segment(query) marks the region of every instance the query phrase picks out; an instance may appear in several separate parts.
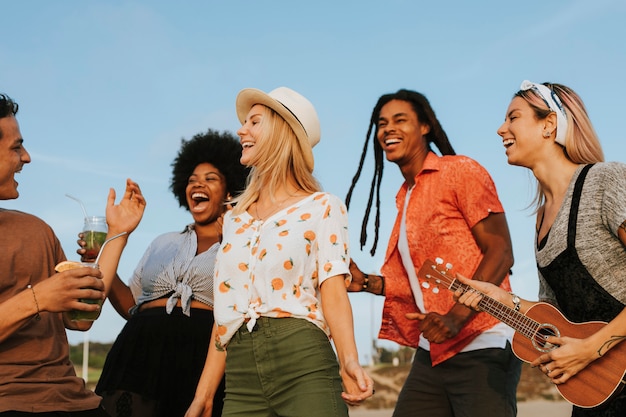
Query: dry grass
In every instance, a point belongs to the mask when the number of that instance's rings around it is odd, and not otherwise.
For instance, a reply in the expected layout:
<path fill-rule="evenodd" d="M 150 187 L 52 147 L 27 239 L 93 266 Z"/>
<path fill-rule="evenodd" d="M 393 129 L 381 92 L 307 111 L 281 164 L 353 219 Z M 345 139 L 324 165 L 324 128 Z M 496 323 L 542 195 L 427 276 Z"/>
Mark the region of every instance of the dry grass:
<path fill-rule="evenodd" d="M 398 394 L 410 369 L 410 364 L 396 367 L 389 365 L 380 365 L 366 369 L 375 382 L 376 395 L 366 401 L 361 407 L 367 409 L 381 409 L 394 408 Z M 524 363 L 522 367 L 522 373 L 518 387 L 517 396 L 519 402 L 538 400 L 564 401 L 552 383 L 540 372 L 536 369 L 531 368 L 528 364 Z"/>

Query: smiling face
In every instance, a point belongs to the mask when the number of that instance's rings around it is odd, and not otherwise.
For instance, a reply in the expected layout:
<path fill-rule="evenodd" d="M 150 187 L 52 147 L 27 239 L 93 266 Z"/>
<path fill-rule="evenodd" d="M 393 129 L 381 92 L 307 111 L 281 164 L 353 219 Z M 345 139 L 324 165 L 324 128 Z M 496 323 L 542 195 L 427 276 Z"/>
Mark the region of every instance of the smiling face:
<path fill-rule="evenodd" d="M 412 165 L 427 153 L 427 148 L 425 136 L 430 130 L 430 126 L 419 121 L 417 115 L 412 106 L 409 102 L 402 100 L 391 100 L 382 107 L 379 115 L 378 122 L 377 140 L 385 153 L 388 160 L 397 164 L 401 169 L 405 166 Z"/>
<path fill-rule="evenodd" d="M 267 107 L 257 104 L 250 109 L 242 126 L 237 132 L 242 146 L 242 155 L 240 161 L 243 166 L 252 166 L 255 157 L 258 153 L 258 145 L 260 145 L 260 139 L 262 136 L 262 122 L 267 116 Z"/>
<path fill-rule="evenodd" d="M 549 136 L 546 138 L 543 133 L 550 132 L 550 120 L 538 120 L 534 110 L 526 100 L 520 97 L 515 97 L 511 102 L 507 110 L 504 123 L 497 130 L 498 135 L 502 137 L 502 142 L 505 148 L 509 164 L 531 168 L 541 153 L 537 152 L 539 147 L 544 144 L 553 144 L 553 140 Z"/>
<path fill-rule="evenodd" d="M 0 140 L 0 200 L 16 199 L 20 194 L 17 190 L 18 184 L 14 178 L 15 174 L 20 172 L 24 164 L 31 162 L 30 156 L 23 145 L 23 141 L 17 121 L 14 116 L 0 118 L 0 130 L 2 133 Z"/>
<path fill-rule="evenodd" d="M 202 163 L 197 165 L 192 174 L 190 175 L 186 189 L 186 193 L 189 210 L 196 224 L 208 224 L 213 222 L 219 218 L 226 209 L 224 202 L 227 196 L 227 189 L 226 180 L 222 173 L 213 165 L 209 163 Z"/>

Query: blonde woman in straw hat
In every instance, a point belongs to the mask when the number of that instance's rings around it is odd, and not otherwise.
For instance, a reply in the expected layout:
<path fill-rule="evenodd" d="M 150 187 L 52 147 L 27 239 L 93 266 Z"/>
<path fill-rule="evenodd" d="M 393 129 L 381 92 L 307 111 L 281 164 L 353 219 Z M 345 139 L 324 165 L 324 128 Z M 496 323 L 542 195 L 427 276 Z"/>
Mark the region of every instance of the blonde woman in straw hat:
<path fill-rule="evenodd" d="M 289 88 L 279 87 L 268 94 L 256 89 L 243 89 L 236 100 L 237 113 L 242 125 L 238 132 L 242 146 L 241 163 L 252 168 L 246 189 L 237 199 L 235 208 L 225 216 L 222 245 L 217 257 L 215 284 L 215 347 L 210 349 L 204 371 L 188 416 L 210 415 L 213 392 L 219 380 L 219 362 L 226 371 L 226 393 L 223 416 L 306 416 L 311 417 L 348 416 L 347 404 L 356 405 L 373 394 L 373 382 L 360 366 L 354 336 L 351 308 L 345 282 L 350 279 L 347 211 L 340 199 L 323 191 L 313 175 L 314 162 L 312 148 L 320 141 L 320 127 L 316 111 L 307 99 Z M 336 356 L 330 343 L 331 337 L 336 349 Z"/>

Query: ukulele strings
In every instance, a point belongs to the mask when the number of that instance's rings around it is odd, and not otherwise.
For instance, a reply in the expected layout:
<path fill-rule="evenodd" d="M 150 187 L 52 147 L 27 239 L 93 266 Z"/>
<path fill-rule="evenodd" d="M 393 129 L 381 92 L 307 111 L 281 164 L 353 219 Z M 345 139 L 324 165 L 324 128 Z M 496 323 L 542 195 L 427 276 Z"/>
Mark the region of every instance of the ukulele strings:
<path fill-rule="evenodd" d="M 483 297 L 478 303 L 478 307 L 511 327 L 529 339 L 533 339 L 537 335 L 540 324 L 536 321 L 492 298 L 479 291 L 474 289 L 475 292 Z M 464 293 L 473 288 L 469 286 L 461 283 L 457 279 L 453 279 L 450 283 L 449 289 L 455 293 L 460 288 Z M 540 342 L 544 341 L 540 337 Z"/>

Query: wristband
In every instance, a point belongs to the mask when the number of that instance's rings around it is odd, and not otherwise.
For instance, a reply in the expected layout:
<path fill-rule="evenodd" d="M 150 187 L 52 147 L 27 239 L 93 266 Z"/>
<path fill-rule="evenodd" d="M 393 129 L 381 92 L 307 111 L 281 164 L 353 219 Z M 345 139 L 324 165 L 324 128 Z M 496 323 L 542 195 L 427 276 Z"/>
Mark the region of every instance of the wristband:
<path fill-rule="evenodd" d="M 364 280 L 362 286 L 362 291 L 367 291 L 369 283 L 369 276 L 368 274 L 364 274 Z"/>
<path fill-rule="evenodd" d="M 520 304 L 521 302 L 519 296 L 511 292 L 509 293 L 512 297 L 512 301 L 514 305 L 514 311 L 519 312 L 520 310 Z"/>
<path fill-rule="evenodd" d="M 37 311 L 35 315 L 35 319 L 38 321 L 41 320 L 40 311 L 38 303 L 34 289 L 32 286 L 33 285 L 28 284 L 27 287 L 27 288 L 31 289 L 36 307 Z"/>

